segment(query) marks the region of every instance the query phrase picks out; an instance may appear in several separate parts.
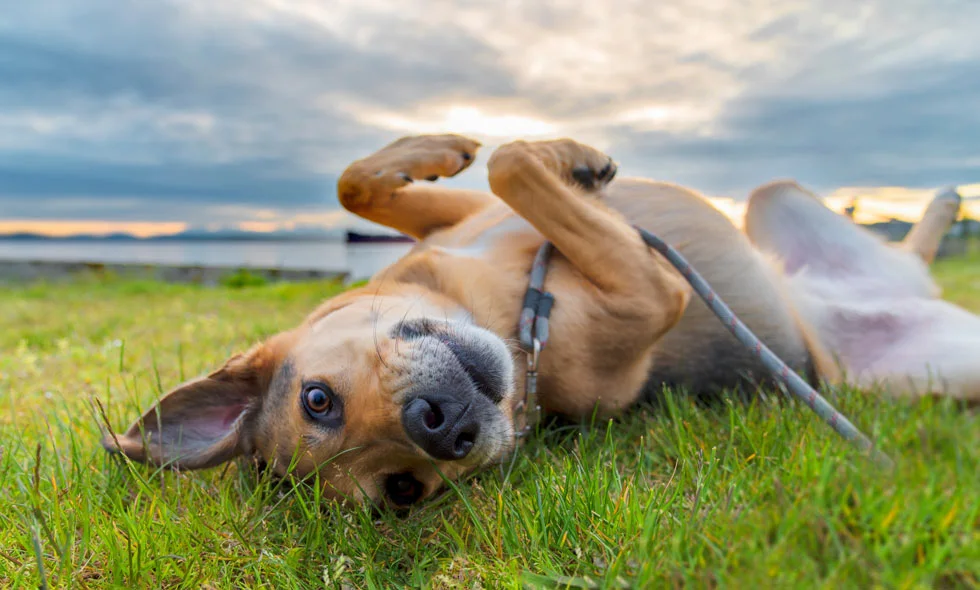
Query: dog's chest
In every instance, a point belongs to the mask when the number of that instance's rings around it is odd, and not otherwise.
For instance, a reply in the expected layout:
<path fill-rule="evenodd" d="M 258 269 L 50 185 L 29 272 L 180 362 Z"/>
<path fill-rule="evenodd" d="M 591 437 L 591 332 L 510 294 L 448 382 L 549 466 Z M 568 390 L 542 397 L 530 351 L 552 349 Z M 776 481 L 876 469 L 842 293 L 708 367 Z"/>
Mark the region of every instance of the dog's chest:
<path fill-rule="evenodd" d="M 528 283 L 530 267 L 534 255 L 544 238 L 530 224 L 504 205 L 484 211 L 448 229 L 435 233 L 420 243 L 414 251 L 397 265 L 396 278 L 423 285 L 449 298 L 469 311 L 474 322 L 495 332 L 502 337 L 511 338 L 516 327 L 521 303 Z"/>
<path fill-rule="evenodd" d="M 531 224 L 508 209 L 496 207 L 464 221 L 451 229 L 439 233 L 426 240 L 426 247 L 440 253 L 454 257 L 483 260 L 490 262 L 502 256 L 510 256 L 508 252 L 513 246 L 532 241 L 541 241 L 540 236 Z"/>

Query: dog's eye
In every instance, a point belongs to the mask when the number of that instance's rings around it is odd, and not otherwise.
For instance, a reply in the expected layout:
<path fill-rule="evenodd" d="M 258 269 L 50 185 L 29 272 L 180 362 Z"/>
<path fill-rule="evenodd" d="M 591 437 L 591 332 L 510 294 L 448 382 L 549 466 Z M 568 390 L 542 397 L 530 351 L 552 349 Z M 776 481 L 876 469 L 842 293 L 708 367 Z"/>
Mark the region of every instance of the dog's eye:
<path fill-rule="evenodd" d="M 419 481 L 410 473 L 390 474 L 385 481 L 385 491 L 388 496 L 396 505 L 403 506 L 411 505 L 420 499 L 424 491 L 424 485 Z"/>
<path fill-rule="evenodd" d="M 332 402 L 328 394 L 320 388 L 314 387 L 306 391 L 306 400 L 307 406 L 311 412 L 319 414 L 328 412 L 331 408 Z"/>
<path fill-rule="evenodd" d="M 301 397 L 304 409 L 311 418 L 320 422 L 331 421 L 339 419 L 340 407 L 339 401 L 334 392 L 328 387 L 322 384 L 308 384 L 303 389 Z"/>

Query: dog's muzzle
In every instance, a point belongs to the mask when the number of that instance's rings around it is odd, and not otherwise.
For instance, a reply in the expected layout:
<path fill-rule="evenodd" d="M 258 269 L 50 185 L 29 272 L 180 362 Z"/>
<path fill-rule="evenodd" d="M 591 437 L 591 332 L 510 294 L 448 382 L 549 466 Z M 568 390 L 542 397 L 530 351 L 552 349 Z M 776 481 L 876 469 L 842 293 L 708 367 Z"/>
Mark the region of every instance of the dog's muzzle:
<path fill-rule="evenodd" d="M 401 418 L 404 430 L 413 443 L 434 459 L 446 461 L 470 460 L 483 461 L 497 449 L 502 431 L 511 429 L 498 405 L 505 402 L 513 388 L 513 369 L 510 353 L 502 341 L 491 333 L 468 324 L 417 319 L 399 323 L 393 330 L 394 337 L 414 344 L 410 386 L 404 396 Z"/>

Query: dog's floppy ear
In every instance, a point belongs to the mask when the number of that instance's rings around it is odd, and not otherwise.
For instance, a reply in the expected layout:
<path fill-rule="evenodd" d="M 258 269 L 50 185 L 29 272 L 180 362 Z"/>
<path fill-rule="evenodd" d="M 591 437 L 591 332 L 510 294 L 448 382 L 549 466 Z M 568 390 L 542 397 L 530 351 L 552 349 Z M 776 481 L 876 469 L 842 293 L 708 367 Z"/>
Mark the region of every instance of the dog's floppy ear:
<path fill-rule="evenodd" d="M 267 391 L 276 362 L 265 345 L 260 345 L 247 353 L 233 356 L 221 368 L 206 376 L 189 381 L 170 392 L 131 425 L 125 433 L 107 433 L 101 442 L 108 451 L 122 453 L 132 460 L 183 469 L 200 469 L 218 465 L 250 450 L 255 420 Z"/>

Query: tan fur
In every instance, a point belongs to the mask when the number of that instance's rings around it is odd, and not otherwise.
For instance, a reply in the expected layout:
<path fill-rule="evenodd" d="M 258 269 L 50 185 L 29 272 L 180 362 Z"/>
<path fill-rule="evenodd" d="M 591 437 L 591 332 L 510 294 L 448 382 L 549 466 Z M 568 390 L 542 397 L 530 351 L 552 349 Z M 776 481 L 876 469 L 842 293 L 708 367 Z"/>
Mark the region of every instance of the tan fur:
<path fill-rule="evenodd" d="M 644 245 L 631 223 L 646 228 L 678 248 L 748 326 L 795 370 L 814 369 L 823 380 L 838 382 L 841 374 L 818 334 L 801 316 L 777 266 L 754 247 L 750 240 L 698 194 L 679 186 L 636 179 L 612 180 L 616 167 L 606 155 L 571 140 L 513 142 L 497 149 L 487 164 L 492 194 L 448 189 L 419 181 L 456 175 L 473 161 L 479 143 L 456 135 L 406 137 L 350 165 L 338 182 L 339 201 L 351 212 L 414 236 L 419 241 L 412 251 L 363 286 L 324 303 L 301 325 L 256 348 L 223 370 L 247 385 L 247 397 L 255 402 L 239 417 L 226 438 L 218 428 L 211 457 L 196 455 L 185 467 L 207 466 L 236 453 L 259 456 L 279 473 L 319 474 L 325 490 L 335 497 L 385 502 L 384 476 L 410 470 L 425 487 L 425 497 L 440 489 L 442 476 L 455 478 L 501 456 L 513 447 L 511 411 L 522 397 L 524 356 L 513 343 L 533 255 L 546 238 L 556 246 L 544 287 L 555 295 L 550 341 L 540 360 L 539 392 L 543 409 L 575 418 L 618 415 L 659 384 L 692 384 L 703 378 L 751 373 L 750 380 L 763 377 L 750 354 L 738 344 L 671 265 Z M 509 346 L 514 381 L 498 405 L 502 416 L 486 442 L 493 456 L 436 462 L 407 438 L 400 418 L 411 373 L 426 363 L 426 351 L 390 332 L 404 318 L 446 319 L 450 327 L 487 330 Z M 312 425 L 296 396 L 310 379 L 328 383 L 343 401 L 344 425 L 337 431 Z M 181 457 L 144 453 L 141 434 L 156 419 L 152 409 L 117 442 L 107 439 L 106 446 L 142 462 L 181 461 Z M 178 421 L 190 412 L 185 406 L 167 411 L 168 399 L 187 403 L 225 390 L 213 377 L 176 390 L 158 406 Z"/>

